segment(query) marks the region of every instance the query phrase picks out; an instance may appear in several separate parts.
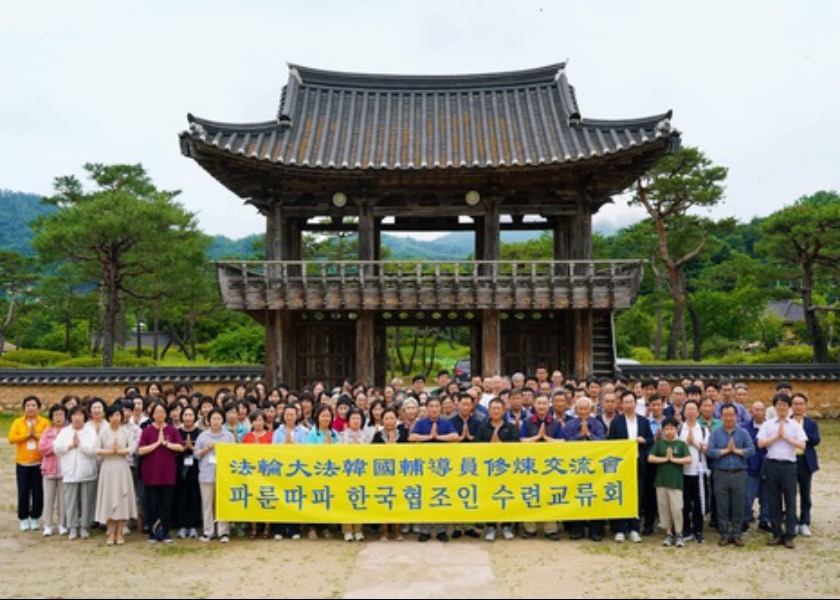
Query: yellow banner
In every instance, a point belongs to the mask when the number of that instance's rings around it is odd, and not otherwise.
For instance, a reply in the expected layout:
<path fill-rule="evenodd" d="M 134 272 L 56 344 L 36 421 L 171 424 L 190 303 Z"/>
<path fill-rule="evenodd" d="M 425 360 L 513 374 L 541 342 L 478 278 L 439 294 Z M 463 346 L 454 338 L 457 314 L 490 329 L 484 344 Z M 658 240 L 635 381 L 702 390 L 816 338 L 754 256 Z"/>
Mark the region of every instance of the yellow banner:
<path fill-rule="evenodd" d="M 637 443 L 633 441 L 607 441 L 603 442 L 358 445 L 251 445 L 219 444 L 217 448 L 217 518 L 224 521 L 245 522 L 336 523 L 418 523 L 575 520 L 636 517 L 637 511 Z"/>

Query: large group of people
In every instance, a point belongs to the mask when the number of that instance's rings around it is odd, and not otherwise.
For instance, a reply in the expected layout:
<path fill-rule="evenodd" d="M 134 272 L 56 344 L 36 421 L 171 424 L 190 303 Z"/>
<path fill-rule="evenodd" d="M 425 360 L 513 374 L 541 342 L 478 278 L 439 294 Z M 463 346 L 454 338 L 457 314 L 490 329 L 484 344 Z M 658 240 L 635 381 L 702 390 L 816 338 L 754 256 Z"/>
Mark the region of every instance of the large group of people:
<path fill-rule="evenodd" d="M 45 537 L 66 535 L 69 540 L 90 538 L 93 528 L 105 531 L 105 545 L 122 545 L 131 529 L 146 533 L 150 543 L 172 543 L 175 537 L 227 543 L 234 532 L 244 536 L 281 539 L 319 538 L 318 528 L 304 524 L 228 523 L 217 520 L 215 508 L 216 443 L 268 444 L 551 443 L 628 439 L 638 442 L 638 513 L 633 519 L 542 522 L 544 537 L 557 541 L 565 530 L 571 539 L 604 540 L 608 526 L 615 542 L 640 542 L 660 525 L 665 546 L 684 547 L 687 542 L 704 543 L 704 525 L 717 529 L 720 546 L 741 546 L 752 522 L 772 535 L 768 544 L 795 548 L 794 537 L 811 535 L 811 480 L 818 467 L 816 448 L 820 441 L 818 423 L 807 416 L 807 397 L 781 381 L 769 407 L 761 399 L 750 400 L 747 385 L 726 380 L 720 382 L 647 380 L 630 383 L 622 379 L 575 379 L 539 366 L 532 375 L 476 377 L 464 388 L 442 370 L 432 386 L 419 374 L 407 385 L 398 377 L 382 388 L 345 381 L 331 390 L 319 381 L 298 392 L 282 385 L 270 390 L 259 382 L 218 389 L 212 397 L 192 389 L 191 385 L 129 387 L 110 404 L 97 397 L 66 396 L 42 413 L 42 400 L 32 395 L 22 399 L 23 414 L 10 426 L 8 441 L 15 446 L 20 531 L 41 531 Z M 386 541 L 416 534 L 419 541 L 465 536 L 494 540 L 499 529 L 504 539 L 536 537 L 539 523 L 387 524 L 364 528 L 358 522 L 340 525 L 345 541 L 364 541 L 366 529 Z M 322 526 L 320 535 L 331 538 L 335 529 Z"/>

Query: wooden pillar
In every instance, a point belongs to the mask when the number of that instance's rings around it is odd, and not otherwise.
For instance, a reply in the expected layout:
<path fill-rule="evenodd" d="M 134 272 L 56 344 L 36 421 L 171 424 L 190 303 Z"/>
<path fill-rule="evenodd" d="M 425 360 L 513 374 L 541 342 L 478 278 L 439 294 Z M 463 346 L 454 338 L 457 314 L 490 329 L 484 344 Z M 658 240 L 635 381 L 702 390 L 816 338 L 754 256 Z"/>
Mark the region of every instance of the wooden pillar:
<path fill-rule="evenodd" d="M 265 380 L 268 387 L 273 387 L 282 382 L 296 387 L 295 354 L 294 339 L 295 335 L 293 318 L 289 311 L 267 310 L 264 321 L 266 334 L 265 342 L 266 346 Z M 287 217 L 283 212 L 281 202 L 274 200 L 269 205 L 267 216 L 265 255 L 268 261 L 290 260 L 300 249 L 300 230 L 297 222 Z M 269 281 L 281 276 L 280 269 L 270 263 L 265 271 Z"/>
<path fill-rule="evenodd" d="M 372 386 L 375 382 L 375 338 L 374 315 L 372 311 L 360 310 L 356 322 L 356 380 Z M 360 261 L 372 261 L 376 259 L 376 221 L 370 204 L 364 198 L 359 207 L 358 236 Z M 369 266 L 362 266 L 371 276 L 375 271 Z"/>
<path fill-rule="evenodd" d="M 482 342 L 481 349 L 482 362 L 481 367 L 483 376 L 492 376 L 501 374 L 501 326 L 500 311 L 494 309 L 490 310 L 481 310 L 481 317 Z"/>
<path fill-rule="evenodd" d="M 375 381 L 375 363 L 374 359 L 375 351 L 375 338 L 374 315 L 373 311 L 363 311 L 359 311 L 356 323 L 356 380 L 361 382 L 366 385 L 373 385 Z"/>
<path fill-rule="evenodd" d="M 585 378 L 592 374 L 594 362 L 593 357 L 593 325 L 594 321 L 591 309 L 574 311 L 574 365 L 577 378 Z M 571 231 L 572 259 L 590 260 L 592 256 L 592 213 L 589 198 L 582 193 L 578 199 L 574 221 Z"/>
<path fill-rule="evenodd" d="M 553 254 L 554 260 L 570 260 L 572 257 L 572 218 L 564 216 L 559 216 L 554 218 L 553 223 Z"/>
<path fill-rule="evenodd" d="M 588 198 L 584 196 L 578 200 L 572 233 L 572 250 L 573 254 L 571 258 L 578 259 L 591 259 L 592 255 L 592 213 Z"/>
<path fill-rule="evenodd" d="M 591 310 L 578 310 L 573 312 L 574 334 L 574 368 L 576 377 L 580 380 L 589 376 L 593 371 L 593 316 Z"/>
<path fill-rule="evenodd" d="M 481 361 L 482 375 L 487 376 L 500 375 L 502 366 L 501 347 L 501 326 L 500 311 L 496 309 L 480 310 L 481 324 Z M 480 255 L 477 251 L 476 258 L 485 261 L 498 261 L 500 257 L 500 213 L 498 203 L 492 198 L 483 198 L 484 214 L 481 220 L 477 222 L 477 241 L 481 240 Z M 480 274 L 493 278 L 496 272 L 493 265 L 487 265 L 480 267 Z"/>

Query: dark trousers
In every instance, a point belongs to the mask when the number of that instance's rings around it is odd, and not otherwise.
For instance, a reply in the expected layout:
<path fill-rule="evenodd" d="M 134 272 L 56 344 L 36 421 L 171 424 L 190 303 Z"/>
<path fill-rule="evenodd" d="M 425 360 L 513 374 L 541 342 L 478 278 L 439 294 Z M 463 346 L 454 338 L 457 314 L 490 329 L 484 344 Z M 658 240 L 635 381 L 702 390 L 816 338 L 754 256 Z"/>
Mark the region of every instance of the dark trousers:
<path fill-rule="evenodd" d="M 808 468 L 804 453 L 803 455 L 797 455 L 797 481 L 799 493 L 799 513 L 798 524 L 810 525 L 811 519 L 811 494 L 812 474 Z"/>
<path fill-rule="evenodd" d="M 713 479 L 715 500 L 717 505 L 718 527 L 721 536 L 732 539 L 741 536 L 744 517 L 747 477 L 746 469 L 731 471 L 719 469 L 715 469 Z"/>
<path fill-rule="evenodd" d="M 654 484 L 657 465 L 649 463 L 644 463 L 645 473 L 643 479 L 643 487 L 639 487 L 642 498 L 643 529 L 648 532 L 652 531 L 656 523 L 658 516 L 658 505 L 656 491 Z"/>
<path fill-rule="evenodd" d="M 700 487 L 702 484 L 700 475 L 685 475 L 683 478 L 683 498 L 684 502 L 683 511 L 683 530 L 682 535 L 686 536 L 691 535 L 703 535 L 703 508 L 701 502 Z"/>
<path fill-rule="evenodd" d="M 149 512 L 147 522 L 150 529 L 149 537 L 154 537 L 158 532 L 162 531 L 162 536 L 168 536 L 171 526 L 172 510 L 174 494 L 174 486 L 152 486 L 146 485 L 145 490 Z M 156 529 L 158 522 L 161 529 Z"/>
<path fill-rule="evenodd" d="M 795 506 L 796 497 L 797 475 L 796 463 L 792 462 L 766 459 L 764 466 L 764 472 L 770 508 L 770 516 L 772 529 L 774 537 L 784 537 L 790 539 L 794 539 L 797 520 Z M 783 535 L 781 524 L 783 502 L 785 513 L 785 530 Z"/>
<path fill-rule="evenodd" d="M 27 466 L 16 464 L 16 472 L 18 496 L 18 516 L 19 520 L 30 519 L 39 519 L 43 511 L 43 486 L 42 475 L 40 469 L 40 465 Z"/>

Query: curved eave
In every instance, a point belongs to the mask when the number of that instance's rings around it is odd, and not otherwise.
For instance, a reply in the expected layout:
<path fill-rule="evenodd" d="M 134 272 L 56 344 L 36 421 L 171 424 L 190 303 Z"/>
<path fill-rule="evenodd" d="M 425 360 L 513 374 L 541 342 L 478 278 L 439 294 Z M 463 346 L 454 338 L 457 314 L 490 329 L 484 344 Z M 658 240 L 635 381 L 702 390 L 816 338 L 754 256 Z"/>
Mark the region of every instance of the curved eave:
<path fill-rule="evenodd" d="M 648 148 L 654 149 L 666 144 L 666 151 L 674 151 L 679 145 L 680 131 L 671 128 L 667 118 L 670 112 L 659 116 L 635 120 L 609 121 L 583 119 L 573 128 L 583 140 L 576 154 L 546 157 L 532 160 L 505 162 L 476 161 L 401 163 L 378 163 L 363 161 L 345 161 L 313 164 L 310 160 L 285 159 L 279 146 L 288 129 L 274 122 L 246 124 L 224 124 L 196 118 L 193 123 L 201 125 L 203 129 L 192 128 L 179 134 L 183 154 L 191 159 L 204 152 L 212 154 L 246 159 L 250 162 L 274 166 L 282 171 L 288 169 L 316 172 L 365 172 L 410 171 L 422 172 L 487 170 L 526 171 L 541 167 L 562 166 L 586 163 L 623 155 L 634 155 Z M 619 131 L 628 141 L 609 147 L 605 139 L 617 137 Z"/>

